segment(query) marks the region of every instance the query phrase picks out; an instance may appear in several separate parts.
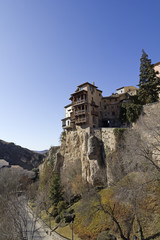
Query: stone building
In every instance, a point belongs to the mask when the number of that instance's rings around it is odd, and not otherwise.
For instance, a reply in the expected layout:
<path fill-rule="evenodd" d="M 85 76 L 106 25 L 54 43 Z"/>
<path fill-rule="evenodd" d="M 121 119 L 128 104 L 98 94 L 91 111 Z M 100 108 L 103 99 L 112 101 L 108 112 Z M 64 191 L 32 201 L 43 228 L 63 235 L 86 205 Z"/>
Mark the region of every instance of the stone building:
<path fill-rule="evenodd" d="M 101 109 L 102 91 L 100 90 L 93 84 L 86 82 L 86 83 L 79 85 L 75 93 L 71 94 L 71 96 L 70 100 L 72 101 L 72 105 L 71 122 L 73 126 L 78 125 L 85 127 L 91 127 L 95 128 L 99 126 L 102 118 Z"/>
<path fill-rule="evenodd" d="M 68 129 L 72 128 L 71 119 L 72 108 L 72 104 L 68 104 L 70 105 L 65 106 L 65 117 L 66 118 L 62 119 L 62 125 L 63 129 Z"/>
<path fill-rule="evenodd" d="M 102 95 L 102 91 L 97 88 L 94 83 L 85 82 L 77 87 L 76 92 L 72 93 L 70 99 L 72 104 L 65 106 L 65 117 L 62 121 L 62 125 L 63 129 L 70 130 L 68 129 L 73 129 L 78 125 L 84 128 L 89 127 L 93 128 L 104 127 L 120 127 L 121 124 L 119 119 L 120 111 L 120 107 L 123 102 L 128 100 L 130 95 L 134 96 L 137 92 L 137 88 L 132 86 L 119 88 L 116 93 L 111 95 L 112 96 L 104 97 Z"/>
<path fill-rule="evenodd" d="M 122 87 L 116 90 L 117 95 L 118 94 L 122 94 L 127 93 L 131 96 L 133 96 L 137 94 L 138 88 L 137 88 L 133 86 L 129 86 L 127 87 Z"/>
<path fill-rule="evenodd" d="M 158 71 L 159 72 L 159 76 L 160 76 L 160 62 L 159 62 L 155 64 L 154 63 L 154 67 L 155 71 Z"/>
<path fill-rule="evenodd" d="M 155 64 L 154 63 L 154 68 L 157 73 L 158 71 L 158 77 L 160 77 L 160 62 L 159 62 Z M 159 100 L 160 98 L 160 91 L 159 93 Z"/>

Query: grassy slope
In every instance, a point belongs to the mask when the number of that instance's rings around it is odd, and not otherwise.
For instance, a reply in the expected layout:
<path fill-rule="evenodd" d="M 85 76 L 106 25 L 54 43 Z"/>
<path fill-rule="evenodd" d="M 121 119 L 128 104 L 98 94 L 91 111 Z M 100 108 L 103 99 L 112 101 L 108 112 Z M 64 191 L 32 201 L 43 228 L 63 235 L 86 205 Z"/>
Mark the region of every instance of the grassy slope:
<path fill-rule="evenodd" d="M 96 240 L 98 233 L 109 228 L 109 232 L 113 234 L 118 237 L 119 236 L 116 225 L 112 222 L 111 218 L 102 211 L 97 209 L 97 200 L 93 198 L 89 200 L 83 201 L 82 200 L 75 204 L 74 207 L 76 215 L 75 222 L 75 232 L 84 240 L 90 240 L 88 239 Z M 145 238 L 146 237 L 156 233 L 160 231 L 160 201 L 159 197 L 160 193 L 160 185 L 159 180 L 155 182 L 149 182 L 146 186 L 146 195 L 140 199 L 140 207 L 138 211 L 144 231 Z M 120 202 L 116 203 L 115 214 L 123 229 L 126 230 L 126 225 L 125 221 L 127 221 L 132 212 L 132 209 L 130 203 L 122 201 L 120 204 Z M 103 204 L 109 204 L 113 206 L 114 201 L 112 195 L 116 191 L 114 186 L 114 188 L 103 189 L 100 193 L 102 200 Z M 138 227 L 135 219 L 133 226 L 132 236 L 135 233 L 137 236 Z M 124 184 L 126 180 L 126 176 L 121 183 L 119 184 Z M 131 176 L 133 178 L 133 172 Z"/>

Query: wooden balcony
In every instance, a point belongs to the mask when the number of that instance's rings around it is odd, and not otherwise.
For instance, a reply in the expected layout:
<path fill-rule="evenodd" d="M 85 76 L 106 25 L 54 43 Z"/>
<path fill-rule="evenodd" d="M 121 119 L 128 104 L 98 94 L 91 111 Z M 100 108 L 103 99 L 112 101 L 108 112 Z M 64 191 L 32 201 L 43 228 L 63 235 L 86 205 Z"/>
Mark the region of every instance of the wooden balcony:
<path fill-rule="evenodd" d="M 87 100 L 85 99 L 80 99 L 82 100 L 74 101 L 72 103 L 73 106 L 87 103 Z"/>
<path fill-rule="evenodd" d="M 85 118 L 79 118 L 75 120 L 75 124 L 83 124 L 87 122 L 87 117 L 83 117 Z"/>
<path fill-rule="evenodd" d="M 87 113 L 87 111 L 85 110 L 78 110 L 76 111 L 75 112 L 75 116 L 83 115 Z"/>

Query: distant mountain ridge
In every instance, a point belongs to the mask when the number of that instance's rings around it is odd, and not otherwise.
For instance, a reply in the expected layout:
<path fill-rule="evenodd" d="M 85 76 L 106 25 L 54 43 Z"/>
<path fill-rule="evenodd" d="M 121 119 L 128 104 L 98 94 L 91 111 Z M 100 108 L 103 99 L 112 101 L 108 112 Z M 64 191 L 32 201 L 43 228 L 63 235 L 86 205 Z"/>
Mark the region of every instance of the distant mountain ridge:
<path fill-rule="evenodd" d="M 13 142 L 9 143 L 2 140 L 0 140 L 0 159 L 3 159 L 9 163 L 9 165 L 18 165 L 25 169 L 30 170 L 34 168 L 36 168 L 42 163 L 44 156 L 42 153 L 40 153 L 33 151 L 30 150 L 14 144 Z"/>
<path fill-rule="evenodd" d="M 40 154 L 44 154 L 48 152 L 50 150 L 46 150 L 38 151 L 37 150 L 35 151 L 36 150 L 32 151 Z"/>

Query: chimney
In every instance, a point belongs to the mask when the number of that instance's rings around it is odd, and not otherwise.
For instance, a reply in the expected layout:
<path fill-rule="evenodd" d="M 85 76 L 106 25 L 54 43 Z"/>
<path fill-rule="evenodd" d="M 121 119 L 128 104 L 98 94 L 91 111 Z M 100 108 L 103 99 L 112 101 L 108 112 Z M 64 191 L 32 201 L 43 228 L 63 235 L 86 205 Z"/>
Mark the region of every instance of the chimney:
<path fill-rule="evenodd" d="M 95 85 L 95 82 L 93 82 L 93 85 Z"/>

